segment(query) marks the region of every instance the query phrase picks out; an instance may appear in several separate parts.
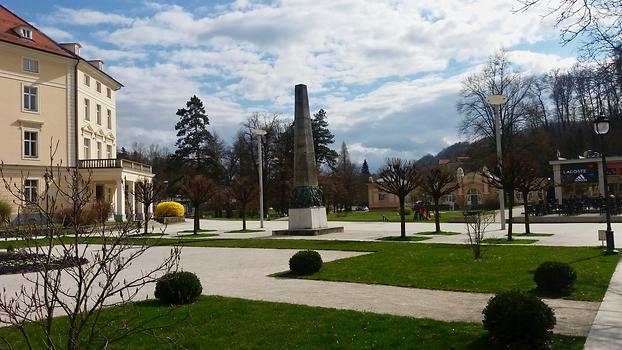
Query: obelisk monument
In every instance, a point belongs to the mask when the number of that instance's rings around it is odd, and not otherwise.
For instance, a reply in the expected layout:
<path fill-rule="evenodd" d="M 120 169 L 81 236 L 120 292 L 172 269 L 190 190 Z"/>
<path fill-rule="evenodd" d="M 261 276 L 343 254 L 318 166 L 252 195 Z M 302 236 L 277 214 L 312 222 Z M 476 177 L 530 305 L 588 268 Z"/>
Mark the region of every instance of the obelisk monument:
<path fill-rule="evenodd" d="M 288 225 L 288 230 L 273 232 L 279 235 L 316 235 L 343 231 L 343 227 L 328 228 L 326 209 L 323 203 L 323 196 L 318 184 L 318 170 L 316 165 L 312 129 L 309 107 L 309 103 L 306 85 L 300 84 L 295 86 L 294 131 L 294 187 L 290 201 Z"/>

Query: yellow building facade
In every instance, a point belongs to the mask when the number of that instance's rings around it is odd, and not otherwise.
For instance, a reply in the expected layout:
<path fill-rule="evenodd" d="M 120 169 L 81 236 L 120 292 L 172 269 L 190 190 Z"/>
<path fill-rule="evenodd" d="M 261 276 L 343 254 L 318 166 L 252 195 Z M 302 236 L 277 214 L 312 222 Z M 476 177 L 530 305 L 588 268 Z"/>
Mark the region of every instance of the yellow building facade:
<path fill-rule="evenodd" d="M 133 197 L 134 185 L 138 180 L 154 178 L 150 166 L 116 158 L 117 150 L 116 129 L 117 125 L 116 96 L 122 85 L 103 70 L 103 60 L 88 61 L 80 56 L 80 45 L 76 43 L 58 44 L 30 24 L 0 5 L 0 107 L 1 122 L 0 137 L 2 144 L 0 155 L 4 185 L 0 191 L 0 200 L 11 204 L 13 209 L 12 218 L 28 212 L 26 204 L 39 198 L 45 186 L 49 186 L 52 166 L 77 168 L 92 188 L 93 199 L 111 202 L 116 220 L 123 220 L 142 212 L 142 208 Z M 9 192 L 20 192 L 21 199 Z"/>

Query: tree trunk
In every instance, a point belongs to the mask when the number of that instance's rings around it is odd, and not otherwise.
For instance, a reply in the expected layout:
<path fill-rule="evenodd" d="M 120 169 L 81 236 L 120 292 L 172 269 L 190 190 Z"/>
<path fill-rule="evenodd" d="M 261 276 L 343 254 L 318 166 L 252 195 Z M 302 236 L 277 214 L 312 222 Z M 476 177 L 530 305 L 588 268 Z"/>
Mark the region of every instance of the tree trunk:
<path fill-rule="evenodd" d="M 404 213 L 405 207 L 405 199 L 404 197 L 400 197 L 399 199 L 400 211 L 401 231 L 401 237 L 404 238 L 406 237 L 405 230 L 405 217 Z"/>
<path fill-rule="evenodd" d="M 440 233 L 441 232 L 440 223 L 440 218 L 439 203 L 439 199 L 441 198 L 434 198 L 435 208 L 435 221 L 436 233 Z"/>
<path fill-rule="evenodd" d="M 246 231 L 247 227 L 246 222 L 245 208 L 243 207 L 242 206 L 241 212 L 241 214 L 240 212 L 242 218 L 243 224 L 242 230 L 245 231 Z"/>
<path fill-rule="evenodd" d="M 512 189 L 508 194 L 508 223 L 508 241 L 512 241 L 513 240 L 512 231 L 512 226 L 513 222 L 512 211 L 514 203 L 514 190 Z"/>
<path fill-rule="evenodd" d="M 200 229 L 200 215 L 199 206 L 197 205 L 195 206 L 194 215 L 194 223 L 193 234 L 197 234 L 197 233 Z"/>
<path fill-rule="evenodd" d="M 528 195 L 528 191 L 523 191 L 524 214 L 525 222 L 525 233 L 528 234 L 530 233 L 530 224 L 529 220 L 528 203 L 527 199 Z"/>
<path fill-rule="evenodd" d="M 144 233 L 145 235 L 148 234 L 148 215 L 149 207 L 146 203 L 142 205 L 144 206 L 144 208 L 143 212 L 144 218 Z"/>

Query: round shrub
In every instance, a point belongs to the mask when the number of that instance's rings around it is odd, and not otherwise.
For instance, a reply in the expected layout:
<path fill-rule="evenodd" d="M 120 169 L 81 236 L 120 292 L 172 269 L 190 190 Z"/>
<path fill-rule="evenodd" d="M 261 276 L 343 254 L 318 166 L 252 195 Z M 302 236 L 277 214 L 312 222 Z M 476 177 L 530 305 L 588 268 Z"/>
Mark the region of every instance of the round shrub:
<path fill-rule="evenodd" d="M 575 270 L 569 264 L 560 262 L 548 261 L 539 265 L 534 274 L 534 280 L 541 291 L 563 294 L 567 294 L 571 291 L 577 276 Z"/>
<path fill-rule="evenodd" d="M 483 322 L 484 327 L 493 341 L 505 347 L 520 349 L 536 349 L 545 348 L 551 337 L 553 328 L 556 322 L 554 312 L 536 296 L 515 291 L 498 293 L 488 303 L 483 312 L 484 317 Z"/>
<path fill-rule="evenodd" d="M 185 210 L 183 205 L 177 202 L 171 201 L 161 202 L 156 206 L 155 211 L 155 217 L 183 217 Z"/>
<path fill-rule="evenodd" d="M 321 269 L 323 262 L 320 254 L 315 251 L 309 250 L 304 250 L 296 253 L 290 258 L 289 263 L 290 270 L 296 274 L 301 275 L 308 275 L 317 272 Z"/>
<path fill-rule="evenodd" d="M 9 203 L 2 201 L 0 201 L 0 222 L 5 223 L 9 223 L 10 221 L 12 211 L 12 207 Z"/>
<path fill-rule="evenodd" d="M 198 278 L 194 273 L 181 271 L 182 272 L 176 272 L 168 273 L 163 276 L 157 281 L 154 296 L 167 305 L 173 305 L 188 304 L 194 302 L 202 294 L 202 286 Z"/>
<path fill-rule="evenodd" d="M 407 216 L 411 215 L 413 212 L 412 208 L 408 207 L 405 207 L 404 210 L 404 215 Z M 400 209 L 398 208 L 395 210 L 399 216 L 400 213 Z"/>

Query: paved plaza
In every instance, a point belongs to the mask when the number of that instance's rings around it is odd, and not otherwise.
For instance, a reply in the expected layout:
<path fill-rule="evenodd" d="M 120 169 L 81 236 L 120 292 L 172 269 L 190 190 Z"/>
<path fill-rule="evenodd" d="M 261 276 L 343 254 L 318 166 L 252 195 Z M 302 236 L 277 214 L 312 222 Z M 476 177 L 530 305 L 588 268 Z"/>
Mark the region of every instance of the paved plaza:
<path fill-rule="evenodd" d="M 350 310 L 451 321 L 481 322 L 483 309 L 492 294 L 459 292 L 366 284 L 270 277 L 270 275 L 288 270 L 288 259 L 297 250 L 287 249 L 262 249 L 183 247 L 180 265 L 183 270 L 195 272 L 203 282 L 204 294 Z M 555 332 L 568 335 L 588 336 L 587 349 L 605 349 L 622 348 L 622 280 L 622 271 L 619 266 L 614 275 L 609 289 L 602 303 L 553 299 L 544 299 L 555 311 L 557 320 Z M 600 244 L 595 231 L 603 225 L 587 224 L 533 224 L 531 232 L 554 233 L 549 237 L 534 237 L 539 245 L 568 246 L 595 246 Z M 374 240 L 380 237 L 399 235 L 399 223 L 333 222 L 329 224 L 344 226 L 345 232 L 313 237 L 286 237 L 290 239 Z M 265 231 L 254 233 L 225 233 L 240 228 L 242 222 L 225 220 L 201 220 L 202 229 L 214 230 L 215 238 L 253 238 L 284 239 L 271 236 L 271 231 L 286 228 L 287 221 L 265 221 Z M 166 247 L 153 247 L 125 273 L 131 276 L 159 262 L 170 250 Z M 366 254 L 362 252 L 320 251 L 324 262 Z M 463 244 L 467 238 L 465 234 L 450 236 L 436 236 L 424 242 Z M 23 280 L 21 275 L 0 275 L 0 284 L 16 291 Z M 177 232 L 190 229 L 193 223 L 187 222 L 160 227 L 154 224 L 156 230 L 165 228 L 167 236 L 178 236 Z M 409 235 L 434 229 L 433 223 L 407 223 L 407 231 Z M 443 230 L 464 233 L 464 225 L 443 223 Z M 494 223 L 487 237 L 504 237 L 502 233 Z M 144 289 L 138 299 L 152 296 L 152 286 Z M 248 224 L 249 229 L 259 229 L 259 222 L 251 220 Z M 516 232 L 522 232 L 523 225 L 515 225 Z M 622 224 L 614 224 L 613 229 L 622 230 Z"/>

